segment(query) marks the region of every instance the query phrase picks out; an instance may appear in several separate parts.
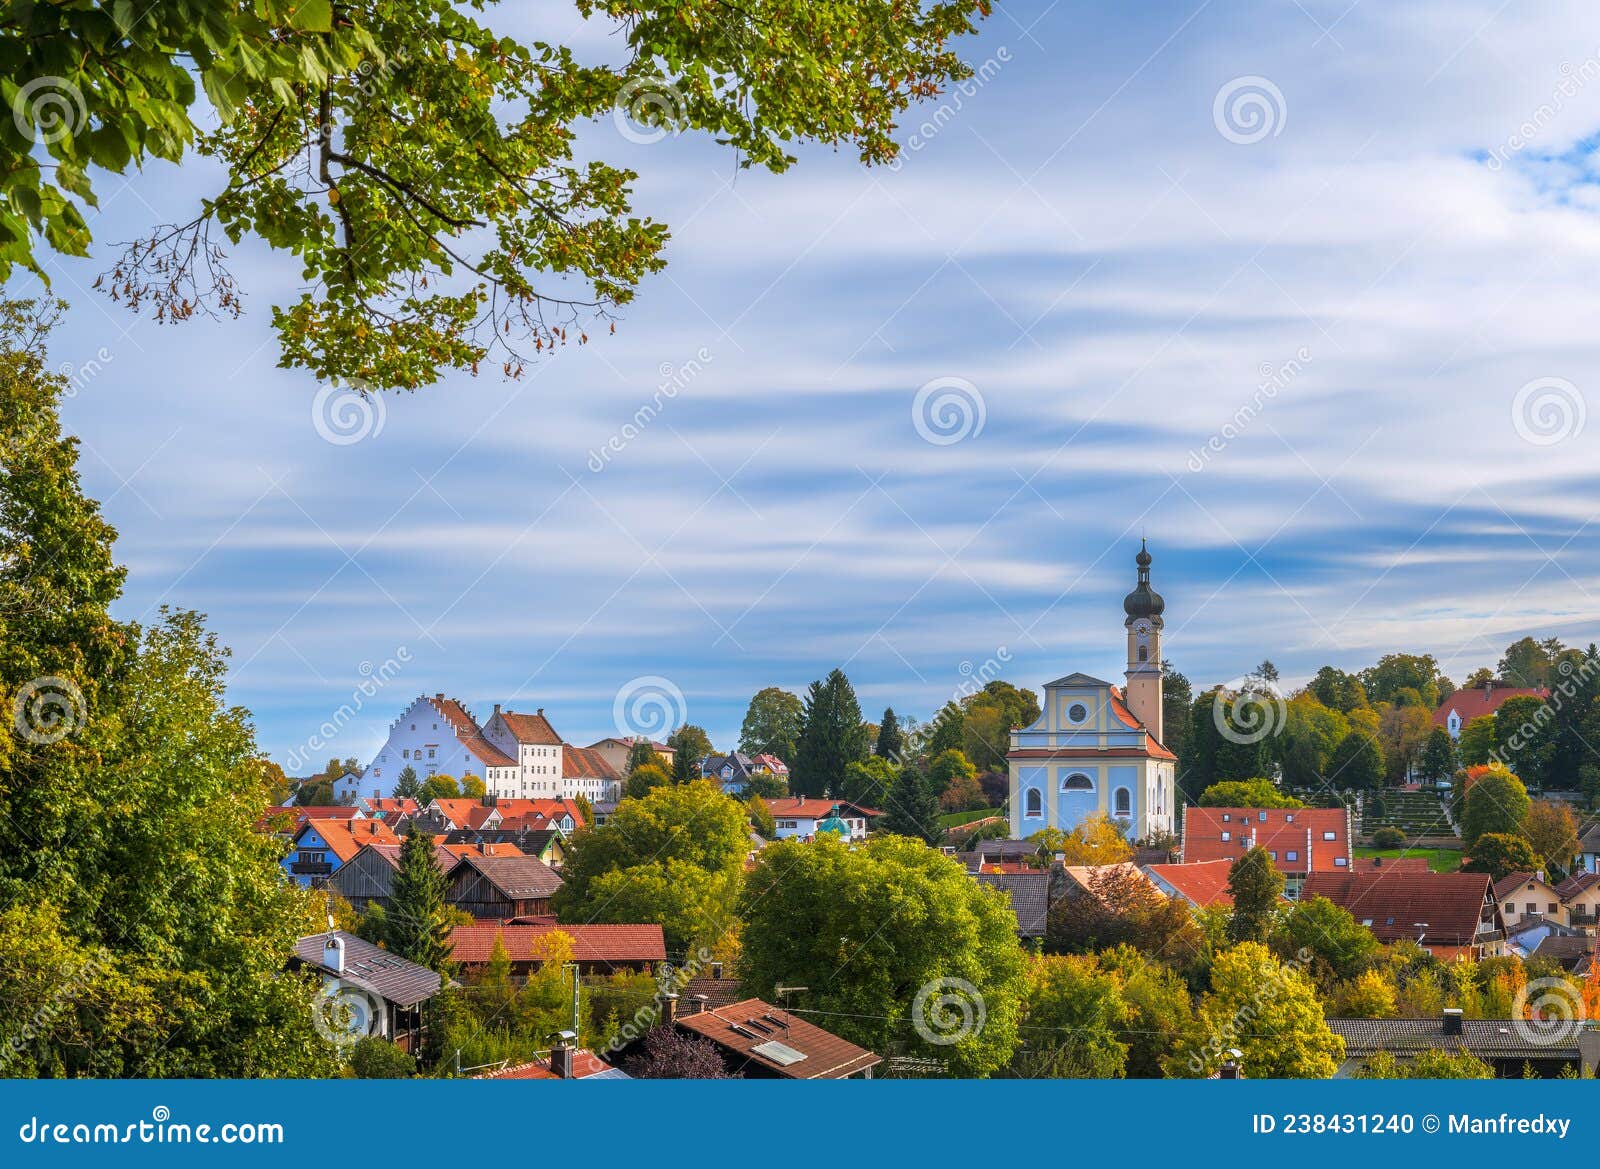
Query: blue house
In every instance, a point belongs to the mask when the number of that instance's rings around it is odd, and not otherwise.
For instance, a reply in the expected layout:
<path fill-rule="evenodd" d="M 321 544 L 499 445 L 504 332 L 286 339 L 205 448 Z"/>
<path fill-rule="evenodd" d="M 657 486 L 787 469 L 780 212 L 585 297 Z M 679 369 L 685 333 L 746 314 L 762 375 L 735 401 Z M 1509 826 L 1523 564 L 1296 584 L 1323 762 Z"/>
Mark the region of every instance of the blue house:
<path fill-rule="evenodd" d="M 366 844 L 400 844 L 400 838 L 381 820 L 365 818 L 357 820 L 307 819 L 295 833 L 290 851 L 280 863 L 290 880 L 303 887 L 321 884 L 352 859 Z"/>

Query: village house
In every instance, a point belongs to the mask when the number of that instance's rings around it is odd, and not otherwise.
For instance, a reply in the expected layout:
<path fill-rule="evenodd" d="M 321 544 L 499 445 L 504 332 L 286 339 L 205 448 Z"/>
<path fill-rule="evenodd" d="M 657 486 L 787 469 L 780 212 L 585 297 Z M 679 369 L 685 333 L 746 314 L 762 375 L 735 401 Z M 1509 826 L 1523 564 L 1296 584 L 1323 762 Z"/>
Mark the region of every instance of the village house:
<path fill-rule="evenodd" d="M 318 1017 L 332 1025 L 347 1027 L 351 1036 L 385 1038 L 414 1054 L 419 1049 L 423 1026 L 422 1006 L 441 991 L 442 979 L 438 973 L 385 950 L 342 929 L 298 938 L 290 965 L 311 968 L 322 976 L 324 998 L 318 1005 Z"/>
<path fill-rule="evenodd" d="M 674 762 L 675 750 L 667 744 L 653 740 L 645 740 L 643 736 L 606 737 L 590 745 L 587 749 L 598 752 L 604 759 L 609 767 L 619 776 L 625 776 L 627 772 L 627 761 L 635 743 L 642 741 L 648 741 L 653 751 L 658 755 L 670 766 Z"/>
<path fill-rule="evenodd" d="M 863 840 L 870 829 L 872 820 L 881 814 L 878 810 L 860 806 L 848 801 L 800 797 L 765 798 L 764 803 L 775 819 L 776 839 L 813 839 L 820 831 L 831 831 L 852 840 Z"/>
<path fill-rule="evenodd" d="M 1142 870 L 1155 888 L 1169 898 L 1180 899 L 1196 909 L 1204 909 L 1213 905 L 1232 906 L 1233 898 L 1227 887 L 1233 862 L 1227 859 L 1216 860 L 1177 864 L 1160 863 L 1143 865 Z"/>
<path fill-rule="evenodd" d="M 1312 808 L 1286 809 L 1219 808 L 1192 806 L 1185 809 L 1181 850 L 1184 864 L 1225 860 L 1232 863 L 1253 847 L 1262 847 L 1285 879 L 1285 897 L 1297 898 L 1308 876 L 1314 873 L 1345 874 L 1352 870 L 1351 826 L 1349 813 L 1345 808 L 1329 809 Z"/>
<path fill-rule="evenodd" d="M 1543 1035 L 1524 1026 L 1522 1020 L 1467 1020 L 1460 1009 L 1446 1008 L 1439 1017 L 1423 1019 L 1328 1019 L 1328 1027 L 1345 1041 L 1345 1056 L 1336 1078 L 1345 1078 L 1360 1070 L 1367 1060 L 1381 1051 L 1404 1061 L 1429 1051 L 1465 1052 L 1490 1064 L 1497 1078 L 1521 1079 L 1527 1066 L 1540 1078 L 1553 1078 L 1581 1068 L 1593 1071 L 1600 1062 L 1600 1031 L 1573 1026 L 1565 1034 Z"/>
<path fill-rule="evenodd" d="M 467 855 L 461 858 L 447 873 L 446 902 L 476 918 L 502 921 L 522 916 L 545 915 L 550 912 L 550 899 L 562 883 L 559 875 L 547 865 L 533 857 L 515 856 L 488 857 Z"/>
<path fill-rule="evenodd" d="M 1543 919 L 1560 923 L 1562 914 L 1562 899 L 1556 888 L 1547 881 L 1543 872 L 1518 872 L 1509 875 L 1494 885 L 1496 900 L 1501 903 L 1502 913 L 1507 929 L 1514 930 L 1529 919 Z"/>
<path fill-rule="evenodd" d="M 1492 681 L 1481 687 L 1456 690 L 1439 704 L 1432 716 L 1432 725 L 1445 729 L 1453 739 L 1459 739 L 1463 727 L 1474 718 L 1494 714 L 1506 701 L 1516 697 L 1548 698 L 1548 692 L 1542 689 L 1495 686 Z"/>
<path fill-rule="evenodd" d="M 1579 859 L 1579 866 L 1584 871 L 1591 874 L 1600 874 L 1600 819 L 1586 826 L 1580 834 Z"/>
<path fill-rule="evenodd" d="M 752 1079 L 793 1079 L 800 1080 L 869 1078 L 882 1058 L 841 1038 L 800 1017 L 751 997 L 722 1007 L 696 1009 L 700 1004 L 690 1004 L 683 1013 L 673 1013 L 668 1023 L 683 1032 L 711 1041 L 719 1050 L 730 1074 Z M 668 1000 L 675 1009 L 677 1000 Z"/>
<path fill-rule="evenodd" d="M 1594 936 L 1597 932 L 1597 921 L 1600 917 L 1600 873 L 1582 871 L 1573 874 L 1556 887 L 1556 893 L 1561 901 L 1566 924 Z"/>
<path fill-rule="evenodd" d="M 451 959 L 469 973 L 489 963 L 497 937 L 507 952 L 514 978 L 524 980 L 548 959 L 554 941 L 550 935 L 559 933 L 571 940 L 572 960 L 583 974 L 607 975 L 619 972 L 650 972 L 667 959 L 662 926 L 655 924 L 522 925 L 489 923 L 457 926 L 450 936 Z"/>
<path fill-rule="evenodd" d="M 357 855 L 363 846 L 369 844 L 400 844 L 400 839 L 383 821 L 367 818 L 346 820 L 320 818 L 304 820 L 293 838 L 291 848 L 280 864 L 291 881 L 303 887 L 324 883 Z"/>
<path fill-rule="evenodd" d="M 1011 731 L 1008 751 L 1010 836 L 1022 840 L 1047 827 L 1069 832 L 1089 816 L 1103 815 L 1121 823 L 1130 839 L 1144 839 L 1173 830 L 1176 802 L 1175 755 L 1162 744 L 1163 692 L 1161 642 L 1165 601 L 1150 585 L 1151 556 L 1143 546 L 1136 557 L 1137 584 L 1124 600 L 1127 653 L 1126 691 L 1085 673 L 1072 673 L 1045 684 L 1042 716 L 1031 726 Z"/>
<path fill-rule="evenodd" d="M 446 845 L 474 844 L 486 850 L 509 847 L 515 849 L 517 854 L 531 856 L 558 870 L 565 861 L 566 835 L 558 828 L 509 828 L 501 826 L 493 829 L 463 829 L 453 830 L 446 834 L 444 840 Z"/>
<path fill-rule="evenodd" d="M 1505 922 L 1488 875 L 1465 872 L 1439 873 L 1397 869 L 1377 872 L 1313 872 L 1306 880 L 1301 897 L 1321 896 L 1344 908 L 1383 943 L 1412 939 L 1439 959 L 1494 957 L 1504 951 Z"/>
<path fill-rule="evenodd" d="M 478 1075 L 474 1079 L 497 1080 L 558 1080 L 562 1079 L 601 1080 L 630 1079 L 628 1075 L 588 1049 L 575 1047 L 577 1036 L 573 1031 L 561 1031 L 556 1037 L 556 1042 L 546 1058 L 518 1064 Z"/>

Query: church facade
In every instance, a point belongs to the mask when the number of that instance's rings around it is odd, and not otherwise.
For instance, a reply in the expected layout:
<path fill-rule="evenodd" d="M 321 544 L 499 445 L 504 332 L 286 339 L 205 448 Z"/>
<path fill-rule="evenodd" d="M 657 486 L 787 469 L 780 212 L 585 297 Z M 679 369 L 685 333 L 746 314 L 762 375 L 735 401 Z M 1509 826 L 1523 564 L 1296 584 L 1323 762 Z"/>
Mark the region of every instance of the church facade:
<path fill-rule="evenodd" d="M 1070 831 L 1090 815 L 1102 814 L 1122 825 L 1131 840 L 1173 831 L 1176 757 L 1161 743 L 1163 703 L 1161 653 L 1164 600 L 1150 585 L 1151 556 L 1143 544 L 1136 557 L 1137 584 L 1124 600 L 1127 659 L 1124 688 L 1083 673 L 1072 673 L 1045 684 L 1042 715 L 1032 726 L 1012 730 L 1008 755 L 1011 835 L 1020 840 L 1048 827 Z"/>

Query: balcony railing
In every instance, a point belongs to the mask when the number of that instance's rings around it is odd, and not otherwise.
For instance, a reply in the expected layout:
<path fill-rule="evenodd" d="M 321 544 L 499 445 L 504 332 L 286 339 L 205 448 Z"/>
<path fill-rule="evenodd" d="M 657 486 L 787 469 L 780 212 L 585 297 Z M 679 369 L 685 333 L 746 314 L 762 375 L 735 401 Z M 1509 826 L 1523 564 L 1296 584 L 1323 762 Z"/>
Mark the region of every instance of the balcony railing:
<path fill-rule="evenodd" d="M 297 861 L 291 862 L 289 868 L 290 872 L 296 875 L 311 876 L 324 876 L 331 875 L 332 869 L 331 863 L 326 861 Z"/>

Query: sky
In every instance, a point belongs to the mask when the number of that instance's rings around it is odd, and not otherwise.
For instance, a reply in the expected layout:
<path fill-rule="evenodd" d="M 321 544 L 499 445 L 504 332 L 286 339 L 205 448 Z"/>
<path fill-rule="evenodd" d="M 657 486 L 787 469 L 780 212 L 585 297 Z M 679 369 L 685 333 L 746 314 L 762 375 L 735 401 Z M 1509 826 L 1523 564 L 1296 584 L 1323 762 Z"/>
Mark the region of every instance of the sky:
<path fill-rule="evenodd" d="M 247 295 L 243 319 L 157 325 L 87 290 L 122 241 L 190 212 L 219 176 L 198 161 L 101 179 L 94 257 L 51 262 L 54 290 L 72 303 L 51 355 L 75 384 L 63 421 L 83 442 L 83 479 L 116 528 L 129 576 L 119 615 L 146 620 L 163 604 L 199 610 L 232 651 L 229 698 L 253 710 L 262 748 L 296 775 L 335 755 L 368 758 L 413 696 L 446 691 L 485 717 L 493 703 L 545 711 L 569 743 L 692 721 L 731 748 L 750 695 L 768 684 L 796 690 L 842 665 L 872 719 L 887 705 L 918 718 L 992 676 L 1031 688 L 1076 669 L 1118 682 L 1126 660 L 1121 605 L 1144 536 L 1167 607 L 1165 655 L 1198 686 L 1235 680 L 1269 657 L 1291 685 L 1328 663 L 1355 670 L 1389 651 L 1433 652 L 1457 681 L 1525 633 L 1589 643 L 1600 585 L 1595 523 L 1600 393 L 1600 195 L 1592 146 L 1600 129 L 1600 11 L 1591 4 L 1285 2 L 1095 5 L 1005 1 L 962 50 L 980 77 L 907 117 L 901 165 L 865 170 L 849 150 L 809 148 L 787 175 L 741 172 L 732 153 L 693 133 L 639 143 L 608 119 L 586 129 L 583 148 L 639 171 L 634 207 L 672 226 L 666 272 L 647 280 L 612 334 L 560 352 L 517 381 L 461 375 L 353 412 L 303 371 L 279 369 L 269 308 L 298 294 L 297 264 L 248 244 L 230 257 Z M 490 16 L 504 30 L 563 39 L 595 60 L 615 51 L 616 37 L 543 4 L 537 31 L 522 8 Z"/>

